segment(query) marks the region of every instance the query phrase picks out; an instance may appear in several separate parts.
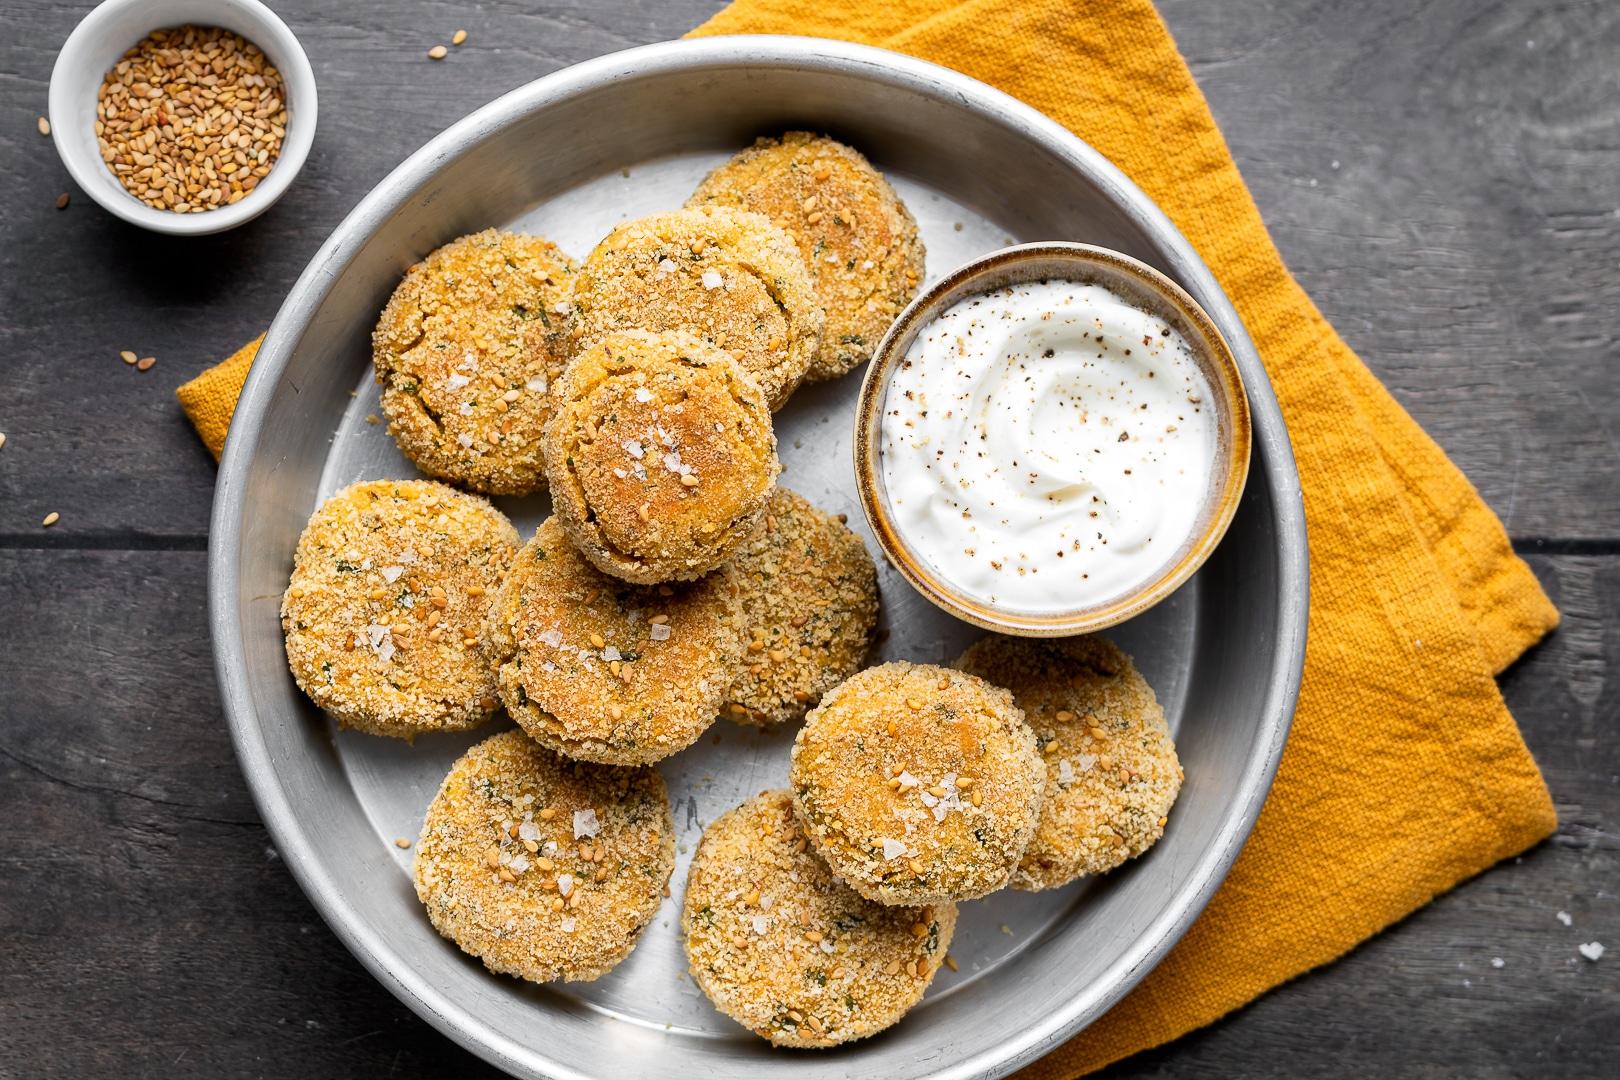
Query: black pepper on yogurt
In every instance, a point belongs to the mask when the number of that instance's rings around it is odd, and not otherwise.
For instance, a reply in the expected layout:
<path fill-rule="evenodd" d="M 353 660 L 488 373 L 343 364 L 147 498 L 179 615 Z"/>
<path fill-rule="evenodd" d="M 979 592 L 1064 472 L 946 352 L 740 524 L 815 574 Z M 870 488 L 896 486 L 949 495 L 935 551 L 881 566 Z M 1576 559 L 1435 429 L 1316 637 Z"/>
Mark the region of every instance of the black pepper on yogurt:
<path fill-rule="evenodd" d="M 887 390 L 881 426 L 881 469 L 891 512 L 908 545 L 948 582 L 983 602 L 1023 612 L 1056 612 L 1109 601 L 1153 577 L 1175 556 L 1195 527 L 1214 465 L 1217 442 L 1208 384 L 1185 338 L 1175 329 L 1100 285 L 1050 279 L 1017 285 L 961 300 L 924 327 L 897 366 Z"/>

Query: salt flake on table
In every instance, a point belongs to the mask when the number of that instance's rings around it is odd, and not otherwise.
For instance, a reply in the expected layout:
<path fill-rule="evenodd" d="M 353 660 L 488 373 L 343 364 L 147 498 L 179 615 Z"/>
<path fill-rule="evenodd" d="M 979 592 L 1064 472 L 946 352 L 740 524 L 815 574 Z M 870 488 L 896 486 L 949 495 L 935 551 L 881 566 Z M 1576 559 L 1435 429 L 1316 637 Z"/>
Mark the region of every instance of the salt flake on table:
<path fill-rule="evenodd" d="M 702 282 L 706 290 L 713 290 L 722 287 L 723 283 L 722 275 L 714 271 L 706 271 L 702 276 Z"/>
<path fill-rule="evenodd" d="M 622 445 L 626 452 L 634 458 L 639 460 L 643 455 L 645 451 L 641 443 L 634 440 L 626 440 Z"/>
<path fill-rule="evenodd" d="M 469 376 L 461 374 L 451 374 L 446 381 L 450 389 L 455 390 L 460 389 L 468 385 L 471 380 Z"/>
<path fill-rule="evenodd" d="M 622 660 L 622 656 L 615 646 L 608 646 L 602 652 L 602 659 L 609 662 Z"/>
<path fill-rule="evenodd" d="M 520 853 L 512 858 L 509 865 L 511 870 L 515 873 L 521 873 L 529 869 L 530 863 L 526 855 Z"/>
<path fill-rule="evenodd" d="M 642 403 L 646 403 L 652 401 L 652 394 L 644 387 L 638 387 L 635 391 L 634 395 L 637 402 Z"/>
<path fill-rule="evenodd" d="M 752 924 L 754 932 L 759 935 L 765 934 L 768 926 L 768 920 L 766 916 L 762 915 L 757 915 L 753 917 Z"/>
<path fill-rule="evenodd" d="M 1075 778 L 1075 774 L 1072 762 L 1067 757 L 1059 761 L 1058 774 L 1058 779 L 1060 783 L 1072 783 Z"/>
<path fill-rule="evenodd" d="M 1578 952 L 1589 961 L 1595 962 L 1601 959 L 1607 949 L 1599 942 L 1595 941 L 1578 945 Z"/>
<path fill-rule="evenodd" d="M 574 839 L 597 836 L 601 830 L 595 809 L 574 810 L 573 819 Z"/>
<path fill-rule="evenodd" d="M 395 565 L 381 568 L 381 573 L 386 583 L 390 584 L 397 580 L 403 572 L 404 566 Z"/>
<path fill-rule="evenodd" d="M 546 377 L 542 375 L 530 379 L 525 385 L 528 390 L 539 393 L 545 393 L 548 389 L 548 381 Z"/>
<path fill-rule="evenodd" d="M 573 916 L 567 916 L 561 922 L 561 927 L 564 932 L 569 933 L 573 933 L 577 925 L 577 919 Z"/>
<path fill-rule="evenodd" d="M 671 259 L 666 257 L 658 265 L 659 270 L 666 273 L 675 273 L 678 269 L 677 264 Z"/>
<path fill-rule="evenodd" d="M 572 892 L 574 888 L 574 878 L 569 874 L 564 873 L 557 876 L 557 885 L 559 893 L 562 897 L 567 898 Z"/>
<path fill-rule="evenodd" d="M 885 837 L 882 841 L 883 852 L 885 860 L 893 860 L 905 854 L 906 846 L 903 842 Z"/>
<path fill-rule="evenodd" d="M 1556 915 L 1557 920 L 1567 927 L 1572 926 L 1572 918 L 1567 911 L 1559 911 Z"/>
<path fill-rule="evenodd" d="M 522 840 L 538 843 L 541 838 L 542 834 L 538 826 L 535 825 L 532 820 L 526 820 L 519 825 L 519 835 Z"/>
<path fill-rule="evenodd" d="M 559 630 L 555 628 L 551 628 L 543 632 L 539 637 L 542 642 L 554 648 L 562 645 L 563 641 L 563 637 Z"/>
<path fill-rule="evenodd" d="M 457 440 L 463 448 L 471 448 L 474 440 L 468 433 L 463 433 L 457 436 Z"/>
<path fill-rule="evenodd" d="M 667 640 L 671 637 L 672 633 L 671 627 L 666 623 L 652 625 L 650 629 L 650 639 L 656 641 L 662 641 Z"/>

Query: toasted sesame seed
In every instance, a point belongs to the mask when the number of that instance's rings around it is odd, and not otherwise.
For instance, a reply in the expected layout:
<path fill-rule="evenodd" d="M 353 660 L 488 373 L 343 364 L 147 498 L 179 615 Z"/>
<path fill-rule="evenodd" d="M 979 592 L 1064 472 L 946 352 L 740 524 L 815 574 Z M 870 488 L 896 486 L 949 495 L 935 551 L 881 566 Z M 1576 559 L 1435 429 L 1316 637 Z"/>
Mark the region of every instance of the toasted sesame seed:
<path fill-rule="evenodd" d="M 917 975 L 917 961 L 915 960 L 906 962 L 905 969 L 908 974 L 914 977 Z"/>
<path fill-rule="evenodd" d="M 958 777 L 955 782 L 956 789 L 964 791 L 967 790 L 977 782 L 974 778 L 964 777 Z"/>
<path fill-rule="evenodd" d="M 982 793 L 976 790 L 971 793 L 971 802 L 976 807 L 982 806 Z"/>
<path fill-rule="evenodd" d="M 794 700 L 801 703 L 808 702 L 810 698 L 810 694 L 802 690 L 794 690 L 792 694 Z"/>
<path fill-rule="evenodd" d="M 652 625 L 659 625 L 666 624 L 669 620 L 669 616 L 665 614 L 659 614 L 649 618 L 649 623 Z"/>
<path fill-rule="evenodd" d="M 791 625 L 796 628 L 803 627 L 808 621 L 808 615 L 799 615 L 791 620 Z"/>
<path fill-rule="evenodd" d="M 893 720 L 891 720 L 887 723 L 886 728 L 887 734 L 892 737 L 896 734 L 897 726 Z"/>
<path fill-rule="evenodd" d="M 551 820 L 557 815 L 558 811 L 554 808 L 549 807 L 539 811 L 539 816 L 544 820 Z"/>
<path fill-rule="evenodd" d="M 781 650 L 772 649 L 768 654 L 771 660 L 776 663 L 781 663 L 785 661 L 787 655 Z"/>
<path fill-rule="evenodd" d="M 148 356 L 137 361 L 135 366 L 138 371 L 144 372 L 149 370 L 155 365 L 156 361 L 155 357 Z"/>
<path fill-rule="evenodd" d="M 884 969 L 885 974 L 892 976 L 898 974 L 901 967 L 901 962 L 897 959 L 891 961 Z"/>
<path fill-rule="evenodd" d="M 49 136 L 51 133 L 51 126 L 49 120 L 42 116 L 38 118 L 37 125 L 39 132 L 42 136 Z"/>
<path fill-rule="evenodd" d="M 53 511 L 46 515 L 42 522 L 42 527 L 48 527 L 55 524 L 60 518 L 59 513 Z"/>
<path fill-rule="evenodd" d="M 807 645 L 800 645 L 800 655 L 803 657 L 810 658 L 814 656 L 814 653 L 811 647 Z"/>
<path fill-rule="evenodd" d="M 681 477 L 681 485 L 688 487 L 694 487 L 699 484 L 699 480 L 696 475 L 688 473 Z"/>
<path fill-rule="evenodd" d="M 408 849 L 411 845 L 411 841 L 405 837 L 398 837 L 394 842 L 396 846 L 401 849 Z"/>
<path fill-rule="evenodd" d="M 613 719 L 618 720 L 623 718 L 623 710 L 621 706 L 615 704 L 610 706 L 610 713 Z"/>
<path fill-rule="evenodd" d="M 752 906 L 758 903 L 760 898 L 760 890 L 755 888 L 744 895 L 743 900 L 745 905 Z"/>
<path fill-rule="evenodd" d="M 767 514 L 766 519 L 767 532 L 775 532 L 777 528 L 777 521 L 774 515 Z"/>
<path fill-rule="evenodd" d="M 906 698 L 906 705 L 913 710 L 920 710 L 924 707 L 923 702 L 916 698 Z"/>
<path fill-rule="evenodd" d="M 551 905 L 552 912 L 559 912 L 563 910 L 565 906 L 565 902 L 561 897 L 553 898 Z"/>
<path fill-rule="evenodd" d="M 659 585 L 657 590 L 660 596 L 667 597 L 672 597 L 674 594 L 674 589 L 667 585 Z"/>
<path fill-rule="evenodd" d="M 808 841 L 807 837 L 800 837 L 794 846 L 795 853 L 801 854 L 805 852 L 808 846 Z"/>
<path fill-rule="evenodd" d="M 491 846 L 486 850 L 485 855 L 487 864 L 493 869 L 498 868 L 500 864 L 499 862 L 500 850 L 498 846 Z"/>
<path fill-rule="evenodd" d="M 831 168 L 824 165 L 814 173 L 814 177 L 818 182 L 827 180 L 831 175 Z"/>
<path fill-rule="evenodd" d="M 910 869 L 917 875 L 922 876 L 925 871 L 920 861 L 915 859 L 908 859 L 907 863 Z"/>
<path fill-rule="evenodd" d="M 1061 710 L 1056 713 L 1055 720 L 1060 723 L 1068 723 L 1074 719 L 1074 714 L 1067 710 Z"/>
<path fill-rule="evenodd" d="M 57 198 L 55 202 L 56 208 L 60 210 L 67 208 L 70 202 L 70 193 L 62 193 Z"/>
<path fill-rule="evenodd" d="M 446 57 L 448 51 L 446 47 L 442 45 L 438 45 L 429 50 L 428 55 L 432 60 L 440 60 Z"/>
<path fill-rule="evenodd" d="M 1107 754 L 1103 754 L 1098 756 L 1098 762 L 1101 766 L 1104 772 L 1109 772 L 1113 771 L 1114 767 L 1111 757 Z"/>
<path fill-rule="evenodd" d="M 605 648 L 606 643 L 604 638 L 599 633 L 592 633 L 589 638 L 594 648 L 601 649 Z"/>
<path fill-rule="evenodd" d="M 486 593 L 483 587 L 476 585 L 467 586 L 466 592 L 468 596 L 473 597 L 483 596 Z"/>
<path fill-rule="evenodd" d="M 747 940 L 741 936 L 733 936 L 731 940 L 733 946 L 739 949 L 745 949 L 749 946 Z"/>
<path fill-rule="evenodd" d="M 508 868 L 502 868 L 499 872 L 500 879 L 508 883 L 515 883 L 516 879 L 515 875 Z"/>
<path fill-rule="evenodd" d="M 925 936 L 928 932 L 926 924 L 918 922 L 911 925 L 910 932 L 914 937 L 920 938 Z"/>
<path fill-rule="evenodd" d="M 954 957 L 948 954 L 944 957 L 943 962 L 951 971 L 955 972 L 959 970 L 958 964 Z"/>
<path fill-rule="evenodd" d="M 637 509 L 637 514 L 641 521 L 648 522 L 650 515 L 650 504 L 644 503 Z"/>
<path fill-rule="evenodd" d="M 520 391 L 514 389 L 510 389 L 502 396 L 502 400 L 510 404 L 518 401 L 521 395 Z"/>
<path fill-rule="evenodd" d="M 1059 748 L 1059 745 L 1055 738 L 1047 743 L 1043 749 L 1043 754 L 1052 754 L 1057 752 Z"/>
<path fill-rule="evenodd" d="M 1167 816 L 1162 816 L 1157 819 L 1157 826 L 1162 828 L 1166 825 L 1168 820 Z"/>
<path fill-rule="evenodd" d="M 457 30 L 452 37 L 451 44 L 457 46 L 463 44 L 467 39 L 467 32 L 464 30 Z"/>
<path fill-rule="evenodd" d="M 821 932 L 812 930 L 805 934 L 806 939 L 812 942 L 819 942 L 823 940 L 824 936 Z"/>

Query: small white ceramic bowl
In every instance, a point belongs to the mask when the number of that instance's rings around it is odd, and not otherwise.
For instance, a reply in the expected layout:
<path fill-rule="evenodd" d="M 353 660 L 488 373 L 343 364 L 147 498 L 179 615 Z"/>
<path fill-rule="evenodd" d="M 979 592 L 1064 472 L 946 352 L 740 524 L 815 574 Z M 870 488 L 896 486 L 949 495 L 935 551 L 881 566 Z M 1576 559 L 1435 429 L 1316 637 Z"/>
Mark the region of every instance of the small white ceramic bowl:
<path fill-rule="evenodd" d="M 309 60 L 291 30 L 259 0 L 105 0 L 80 22 L 59 52 L 49 88 L 49 119 L 56 148 L 73 179 L 94 200 L 115 215 L 137 226 L 174 235 L 204 235 L 229 230 L 263 213 L 283 195 L 301 168 L 312 144 L 317 114 L 317 90 Z M 228 29 L 258 46 L 280 73 L 285 85 L 288 120 L 279 158 L 258 186 L 237 203 L 201 213 L 180 213 L 153 209 L 126 190 L 101 158 L 95 129 L 97 94 L 107 71 L 132 47 L 152 31 L 189 24 Z"/>

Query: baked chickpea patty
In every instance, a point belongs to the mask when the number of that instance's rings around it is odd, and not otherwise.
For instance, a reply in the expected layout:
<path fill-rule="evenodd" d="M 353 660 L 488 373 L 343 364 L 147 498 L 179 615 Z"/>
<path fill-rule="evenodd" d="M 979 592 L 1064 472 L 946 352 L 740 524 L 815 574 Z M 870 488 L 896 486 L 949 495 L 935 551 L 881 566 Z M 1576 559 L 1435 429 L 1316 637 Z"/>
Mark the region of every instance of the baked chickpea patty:
<path fill-rule="evenodd" d="M 768 791 L 721 816 L 705 830 L 689 873 L 681 917 L 692 976 L 719 1010 L 779 1046 L 824 1047 L 868 1036 L 893 1024 L 924 995 L 949 947 L 957 915 L 954 903 L 895 908 L 870 902 L 836 880 L 827 864 L 809 849 L 798 828 L 789 791 Z"/>
<path fill-rule="evenodd" d="M 602 766 L 569 761 L 534 744 L 519 731 L 507 731 L 481 742 L 455 763 L 427 812 L 415 857 L 415 888 L 436 930 L 495 971 L 534 981 L 587 981 L 602 976 L 628 956 L 659 907 L 674 863 L 673 822 L 664 781 L 653 769 Z"/>
<path fill-rule="evenodd" d="M 756 386 L 729 355 L 687 334 L 628 331 L 609 334 L 576 356 L 554 395 L 555 415 L 547 430 L 546 454 L 555 511 L 586 558 L 604 572 L 640 584 L 696 579 L 725 562 L 758 524 L 780 468 L 770 414 Z"/>
<path fill-rule="evenodd" d="M 651 331 L 684 330 L 729 353 L 756 379 L 772 411 L 781 407 L 803 379 L 817 351 L 825 316 L 793 240 L 761 215 L 723 209 L 688 209 L 622 223 L 586 258 L 576 284 L 573 334 L 580 347 L 613 331 L 635 328 Z"/>
<path fill-rule="evenodd" d="M 486 500 L 434 482 L 381 480 L 350 485 L 327 500 L 312 516 L 298 542 L 292 576 L 280 606 L 289 666 L 300 688 L 341 724 L 373 734 L 410 738 L 425 731 L 471 729 L 488 718 L 496 707 L 496 684 L 478 640 L 479 630 L 517 548 L 517 532 Z"/>
<path fill-rule="evenodd" d="M 827 314 L 820 345 L 806 378 L 812 382 L 838 377 L 867 360 L 901 309 L 913 298 L 924 271 L 924 248 L 914 219 L 885 178 L 858 151 L 829 138 L 806 132 L 789 132 L 778 138 L 763 138 L 708 175 L 686 205 L 728 207 L 762 214 L 793 238 L 809 269 L 814 293 Z"/>
<path fill-rule="evenodd" d="M 568 345 L 566 334 L 576 264 L 548 240 L 490 229 L 452 241 L 410 268 L 385 308 L 373 335 L 374 364 L 390 431 L 403 452 L 424 471 L 490 494 L 523 494 L 545 486 L 541 438 L 549 414 L 548 391 L 563 371 Z"/>
<path fill-rule="evenodd" d="M 1183 776 L 1161 706 L 1131 659 L 1106 638 L 1094 635 L 1063 639 L 1028 639 L 995 635 L 977 642 L 955 663 L 958 668 L 1010 689 L 1034 731 L 1046 765 L 1046 791 L 1036 834 L 1025 851 L 1012 881 L 1014 888 L 1033 891 L 1057 887 L 1086 874 L 1101 874 L 1146 851 L 1162 834 Z"/>
<path fill-rule="evenodd" d="M 810 712 L 793 745 L 790 772 L 796 807 L 814 845 L 836 872 L 865 897 L 885 904 L 910 905 L 977 898 L 1006 886 L 1036 828 L 1045 776 L 1033 736 L 1010 692 L 970 675 L 937 666 L 892 662 L 860 672 L 829 693 L 818 708 Z"/>
<path fill-rule="evenodd" d="M 733 665 L 742 650 L 733 582 L 728 568 L 694 582 L 640 588 L 603 574 L 582 560 L 553 516 L 518 553 L 489 624 L 489 653 L 499 668 L 499 691 L 509 713 L 539 743 L 577 759 L 624 765 L 653 762 L 691 745 L 714 720 Z"/>
<path fill-rule="evenodd" d="M 859 535 L 794 492 L 778 487 L 771 496 L 763 522 L 732 558 L 739 585 L 744 631 L 749 643 L 728 690 L 725 714 L 738 723 L 768 725 L 797 719 L 827 691 L 860 668 L 868 653 L 879 604 L 875 566 Z"/>

